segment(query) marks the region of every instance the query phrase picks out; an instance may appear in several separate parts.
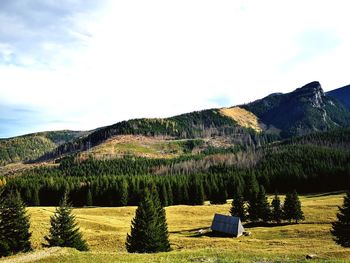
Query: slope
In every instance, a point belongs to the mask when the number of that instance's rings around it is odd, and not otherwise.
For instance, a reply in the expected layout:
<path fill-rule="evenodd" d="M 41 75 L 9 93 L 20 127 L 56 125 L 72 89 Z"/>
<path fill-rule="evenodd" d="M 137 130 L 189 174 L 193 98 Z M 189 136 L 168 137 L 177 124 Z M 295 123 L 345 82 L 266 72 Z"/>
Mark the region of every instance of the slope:
<path fill-rule="evenodd" d="M 251 128 L 242 127 L 235 119 L 222 113 L 220 109 L 209 109 L 180 115 L 164 119 L 135 119 L 121 122 L 105 127 L 100 128 L 86 136 L 64 144 L 58 147 L 53 151 L 43 156 L 40 160 L 45 160 L 59 157 L 63 155 L 91 150 L 92 148 L 104 143 L 116 136 L 125 135 L 152 137 L 161 140 L 188 140 L 204 138 L 218 142 L 220 145 L 220 141 L 229 146 L 240 145 L 257 145 L 269 140 L 264 134 L 260 134 Z"/>
<path fill-rule="evenodd" d="M 340 103 L 336 100 L 325 95 L 319 82 L 312 82 L 292 92 L 285 94 L 272 94 L 264 98 L 248 104 L 240 106 L 255 114 L 261 121 L 268 125 L 271 125 L 281 130 L 281 136 L 287 137 L 306 134 L 318 131 L 326 131 L 335 128 L 350 126 L 350 112 Z"/>
<path fill-rule="evenodd" d="M 339 102 L 343 104 L 343 106 L 350 110 L 350 85 L 327 92 L 326 95 L 328 96 L 338 100 Z"/>
<path fill-rule="evenodd" d="M 0 165 L 5 165 L 10 163 L 23 162 L 29 161 L 37 158 L 50 151 L 51 151 L 61 144 L 65 143 L 85 134 L 85 132 L 64 130 L 62 131 L 55 131 L 35 133 L 6 139 L 0 139 Z"/>

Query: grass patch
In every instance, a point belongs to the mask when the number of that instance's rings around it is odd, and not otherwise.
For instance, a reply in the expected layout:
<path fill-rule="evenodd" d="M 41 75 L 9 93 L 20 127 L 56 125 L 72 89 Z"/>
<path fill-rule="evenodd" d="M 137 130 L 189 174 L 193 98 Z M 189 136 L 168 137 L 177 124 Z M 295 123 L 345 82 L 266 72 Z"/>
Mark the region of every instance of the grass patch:
<path fill-rule="evenodd" d="M 204 229 L 210 226 L 214 213 L 228 214 L 230 204 L 218 205 L 188 206 L 172 206 L 166 208 L 167 217 L 170 234 L 170 239 L 173 252 L 148 255 L 128 254 L 125 249 L 126 232 L 130 231 L 130 222 L 134 215 L 136 207 L 102 208 L 80 208 L 73 211 L 77 218 L 84 236 L 91 248 L 91 252 L 85 253 L 70 250 L 66 253 L 42 259 L 38 262 L 162 262 L 297 262 L 304 261 L 306 254 L 315 254 L 324 262 L 350 262 L 350 249 L 343 248 L 335 244 L 330 233 L 331 222 L 335 220 L 335 215 L 337 211 L 337 206 L 342 204 L 343 194 L 335 194 L 327 195 L 301 196 L 302 207 L 305 215 L 305 220 L 300 224 L 270 226 L 246 227 L 253 234 L 248 237 L 228 238 L 194 235 L 198 229 Z M 44 235 L 48 232 L 49 218 L 54 213 L 54 207 L 32 207 L 28 209 L 31 219 L 33 235 L 32 240 L 35 249 L 41 250 Z"/>

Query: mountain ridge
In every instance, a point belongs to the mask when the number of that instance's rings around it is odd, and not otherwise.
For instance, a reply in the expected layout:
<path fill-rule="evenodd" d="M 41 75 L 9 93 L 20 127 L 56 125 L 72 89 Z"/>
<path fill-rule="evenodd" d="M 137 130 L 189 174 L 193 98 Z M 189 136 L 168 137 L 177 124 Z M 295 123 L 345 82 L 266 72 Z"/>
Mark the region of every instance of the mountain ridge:
<path fill-rule="evenodd" d="M 261 99 L 246 104 L 225 108 L 217 108 L 187 113 L 167 118 L 149 118 L 133 119 L 98 128 L 92 131 L 78 132 L 64 130 L 64 131 L 36 133 L 7 139 L 0 139 L 0 143 L 10 140 L 17 140 L 25 138 L 42 138 L 44 146 L 37 153 L 28 155 L 24 158 L 15 158 L 14 161 L 27 161 L 35 159 L 40 161 L 58 158 L 68 154 L 85 152 L 97 146 L 104 151 L 103 145 L 107 143 L 112 152 L 121 153 L 120 149 L 124 147 L 117 136 L 143 136 L 155 138 L 164 143 L 161 148 L 154 143 L 143 145 L 138 138 L 131 137 L 131 142 L 136 144 L 130 145 L 133 153 L 135 149 L 142 149 L 146 151 L 156 150 L 157 155 L 162 153 L 164 145 L 172 141 L 179 146 L 175 140 L 184 140 L 191 144 L 193 140 L 200 139 L 211 143 L 204 143 L 205 146 L 190 148 L 194 151 L 203 150 L 207 147 L 217 146 L 222 147 L 233 147 L 237 146 L 250 147 L 261 146 L 274 140 L 312 133 L 350 127 L 350 112 L 342 102 L 335 98 L 332 92 L 324 92 L 319 82 L 313 81 L 289 93 L 273 93 Z M 169 148 L 181 153 L 188 152 L 187 146 L 181 142 L 181 147 Z M 350 85 L 339 89 L 347 91 Z M 114 155 L 107 152 L 112 159 Z"/>

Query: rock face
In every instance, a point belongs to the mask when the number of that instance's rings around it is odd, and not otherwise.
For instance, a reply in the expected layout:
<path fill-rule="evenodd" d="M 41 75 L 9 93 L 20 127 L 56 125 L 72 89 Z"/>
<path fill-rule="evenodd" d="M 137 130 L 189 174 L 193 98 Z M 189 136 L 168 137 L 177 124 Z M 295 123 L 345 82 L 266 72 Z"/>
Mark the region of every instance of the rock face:
<path fill-rule="evenodd" d="M 254 113 L 264 124 L 271 125 L 281 130 L 282 137 L 287 137 L 297 135 L 302 135 L 317 131 L 325 131 L 333 128 L 346 127 L 350 127 L 350 112 L 336 100 L 330 97 L 326 96 L 319 82 L 314 81 L 292 92 L 284 94 L 276 93 L 251 103 L 241 106 Z"/>

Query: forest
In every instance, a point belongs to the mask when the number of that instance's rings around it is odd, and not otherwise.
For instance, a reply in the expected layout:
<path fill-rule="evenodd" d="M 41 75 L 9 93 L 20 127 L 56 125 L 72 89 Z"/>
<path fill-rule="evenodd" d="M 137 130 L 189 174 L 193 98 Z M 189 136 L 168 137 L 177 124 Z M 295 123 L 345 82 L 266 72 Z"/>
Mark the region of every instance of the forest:
<path fill-rule="evenodd" d="M 150 184 L 156 184 L 161 201 L 164 206 L 180 204 L 200 205 L 206 200 L 216 203 L 224 202 L 228 198 L 232 198 L 235 193 L 240 192 L 247 198 L 247 192 L 262 185 L 269 193 L 279 192 L 284 193 L 296 190 L 300 193 L 309 193 L 342 190 L 349 184 L 350 168 L 350 152 L 347 146 L 349 142 L 349 130 L 344 130 L 305 136 L 276 143 L 257 149 L 230 149 L 224 150 L 184 156 L 171 159 L 151 159 L 131 156 L 110 160 L 96 160 L 92 158 L 81 160 L 75 156 L 71 156 L 61 159 L 58 167 L 41 167 L 26 171 L 20 176 L 7 179 L 4 187 L 5 191 L 18 190 L 27 205 L 38 206 L 48 206 L 57 205 L 64 191 L 68 191 L 70 199 L 74 206 L 114 206 L 137 205 L 139 201 L 141 191 Z M 320 140 L 324 143 L 318 146 Z"/>

